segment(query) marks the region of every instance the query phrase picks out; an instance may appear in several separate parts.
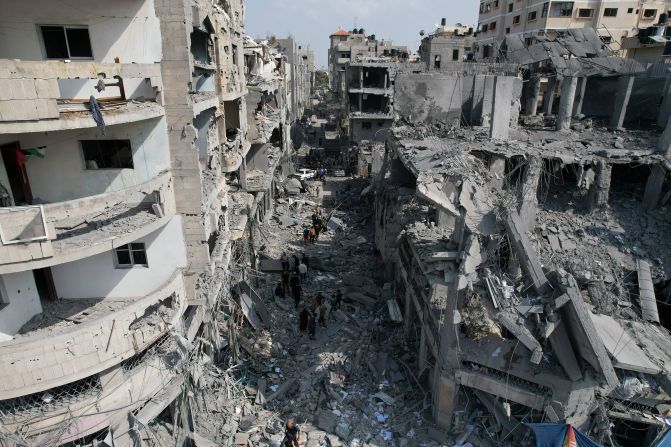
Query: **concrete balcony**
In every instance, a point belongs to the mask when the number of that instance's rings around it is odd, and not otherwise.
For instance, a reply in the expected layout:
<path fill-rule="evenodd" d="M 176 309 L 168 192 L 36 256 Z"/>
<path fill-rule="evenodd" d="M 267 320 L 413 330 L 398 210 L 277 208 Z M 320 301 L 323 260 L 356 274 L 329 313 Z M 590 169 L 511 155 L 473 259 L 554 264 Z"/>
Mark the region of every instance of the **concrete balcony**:
<path fill-rule="evenodd" d="M 0 274 L 5 274 L 48 267 L 85 258 L 108 251 L 143 237 L 168 223 L 175 211 L 171 190 L 173 186 L 171 172 L 164 172 L 152 180 L 130 188 L 68 201 L 37 206 L 0 208 Z"/>
<path fill-rule="evenodd" d="M 0 402 L 45 391 L 84 379 L 114 366 L 142 352 L 169 331 L 171 327 L 177 327 L 184 307 L 184 287 L 181 271 L 177 271 L 163 286 L 146 296 L 138 298 L 113 298 L 82 300 L 59 300 L 51 304 L 52 309 L 46 308 L 43 313 L 45 317 L 37 324 L 28 324 L 14 339 L 0 343 L 0 356 L 3 360 L 0 370 Z M 66 315 L 66 319 L 57 316 Z"/>
<path fill-rule="evenodd" d="M 101 108 L 104 121 L 107 126 L 151 119 L 164 115 L 164 108 L 158 103 L 162 86 L 160 64 L 106 64 L 89 61 L 34 61 L 0 60 L 0 134 L 43 132 L 96 127 L 96 123 L 90 114 L 89 97 L 94 96 Z"/>

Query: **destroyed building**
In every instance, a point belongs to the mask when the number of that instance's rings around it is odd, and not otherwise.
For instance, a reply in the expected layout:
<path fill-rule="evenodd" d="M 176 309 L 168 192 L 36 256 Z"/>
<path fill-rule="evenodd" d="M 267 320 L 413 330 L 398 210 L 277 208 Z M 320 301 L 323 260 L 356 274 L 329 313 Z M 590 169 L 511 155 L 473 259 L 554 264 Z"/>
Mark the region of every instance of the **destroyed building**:
<path fill-rule="evenodd" d="M 544 59 L 523 63 L 459 66 L 447 73 L 416 73 L 400 70 L 396 75 L 393 101 L 394 123 L 387 140 L 381 174 L 374 180 L 376 241 L 404 317 L 404 329 L 417 348 L 416 376 L 430 386 L 434 419 L 439 425 L 478 446 L 507 439 L 513 445 L 523 445 L 531 439 L 522 422 L 561 422 L 575 425 L 605 445 L 648 446 L 666 426 L 671 395 L 667 374 L 671 353 L 667 346 L 671 321 L 668 304 L 670 252 L 666 243 L 670 136 L 668 70 L 660 66 L 647 67 L 606 54 L 556 58 L 546 50 Z M 548 89 L 545 114 L 528 105 L 542 104 L 537 87 L 523 78 L 549 76 L 558 87 Z M 484 410 L 487 420 L 473 425 L 474 418 Z"/>
<path fill-rule="evenodd" d="M 434 32 L 424 36 L 424 30 L 419 33 L 423 37 L 418 51 L 421 61 L 425 66 L 427 70 L 440 70 L 441 66 L 444 62 L 449 62 L 470 61 L 474 59 L 474 45 L 477 41 L 475 36 L 473 27 L 468 27 L 458 24 L 448 27 L 446 18 L 442 18 L 441 23 Z"/>
<path fill-rule="evenodd" d="M 653 26 L 664 14 L 668 17 L 669 5 L 667 0 L 649 0 L 644 2 L 608 0 L 597 3 L 586 1 L 545 1 L 521 2 L 514 0 L 480 0 L 477 36 L 479 44 L 478 60 L 495 60 L 501 43 L 507 36 L 518 36 L 530 42 L 538 36 L 554 38 L 561 35 L 571 28 L 596 30 L 601 39 L 615 51 L 623 49 L 621 56 L 632 57 L 622 44 L 623 40 L 636 35 L 641 30 Z"/>
<path fill-rule="evenodd" d="M 276 175 L 283 178 L 291 167 L 276 168 L 288 159 L 290 129 L 303 112 L 292 109 L 292 95 L 308 95 L 313 68 L 301 62 L 302 86 L 293 87 L 291 57 L 245 37 L 243 0 L 206 1 L 202 0 L 115 2 L 97 5 L 77 0 L 65 6 L 47 1 L 32 2 L 31 7 L 3 0 L 0 27 L 13 30 L 0 42 L 0 183 L 2 192 L 0 266 L 0 423 L 1 445 L 133 445 L 146 435 L 146 424 L 187 395 L 194 367 L 223 343 L 212 317 L 242 279 L 240 265 L 252 261 L 245 241 L 252 224 L 272 210 Z"/>

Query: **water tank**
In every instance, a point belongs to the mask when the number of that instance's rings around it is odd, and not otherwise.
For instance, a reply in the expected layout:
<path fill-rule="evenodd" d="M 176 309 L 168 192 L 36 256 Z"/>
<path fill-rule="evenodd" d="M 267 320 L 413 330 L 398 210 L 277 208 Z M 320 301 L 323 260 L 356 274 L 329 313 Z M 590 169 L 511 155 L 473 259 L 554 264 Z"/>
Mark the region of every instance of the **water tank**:
<path fill-rule="evenodd" d="M 446 26 L 447 23 L 446 18 L 442 18 L 441 21 L 441 26 L 444 26 L 442 27 Z"/>

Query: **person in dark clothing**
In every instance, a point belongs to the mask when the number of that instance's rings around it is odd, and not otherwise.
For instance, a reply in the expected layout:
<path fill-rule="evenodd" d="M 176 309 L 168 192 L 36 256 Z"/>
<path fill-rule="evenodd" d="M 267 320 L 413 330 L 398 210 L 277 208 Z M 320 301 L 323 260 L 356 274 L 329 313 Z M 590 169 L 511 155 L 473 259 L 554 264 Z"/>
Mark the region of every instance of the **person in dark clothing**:
<path fill-rule="evenodd" d="M 288 271 L 290 268 L 290 264 L 287 256 L 284 252 L 281 258 L 281 262 L 282 270 L 284 271 Z"/>
<path fill-rule="evenodd" d="M 309 336 L 311 340 L 316 340 L 316 327 L 317 325 L 315 313 L 310 311 L 308 313 L 308 330 Z"/>
<path fill-rule="evenodd" d="M 309 257 L 304 253 L 302 254 L 302 258 L 301 260 L 303 264 L 305 264 L 308 269 L 309 269 L 310 265 L 309 261 Z"/>
<path fill-rule="evenodd" d="M 315 232 L 315 240 L 318 240 L 320 232 L 321 232 L 321 225 L 318 221 L 314 226 Z"/>
<path fill-rule="evenodd" d="M 284 298 L 285 296 L 285 290 L 283 282 L 279 282 L 281 283 L 278 283 L 276 288 L 275 289 L 275 296 L 279 297 L 280 298 Z"/>
<path fill-rule="evenodd" d="M 290 419 L 286 422 L 285 431 L 285 435 L 284 439 L 282 443 L 282 447 L 299 447 L 300 437 L 300 430 L 293 420 L 294 419 Z"/>
<path fill-rule="evenodd" d="M 290 274 L 288 270 L 284 270 L 281 275 L 282 281 L 282 285 L 284 290 L 284 294 L 288 294 L 289 293 L 290 283 Z"/>
<path fill-rule="evenodd" d="M 292 286 L 292 292 L 295 304 L 296 309 L 297 308 L 299 307 L 300 299 L 301 299 L 302 287 L 298 284 L 294 286 Z"/>
<path fill-rule="evenodd" d="M 334 301 L 333 308 L 334 311 L 340 309 L 342 302 L 343 295 L 341 290 L 337 290 Z"/>
<path fill-rule="evenodd" d="M 294 263 L 294 270 L 297 275 L 299 272 L 300 260 L 298 256 L 297 255 L 293 255 Z"/>
<path fill-rule="evenodd" d="M 307 245 L 309 243 L 309 239 L 310 231 L 309 227 L 305 227 L 303 231 L 303 236 L 305 245 Z"/>
<path fill-rule="evenodd" d="M 302 311 L 299 315 L 299 328 L 301 332 L 305 332 L 308 328 L 309 314 L 308 309 L 304 307 Z"/>

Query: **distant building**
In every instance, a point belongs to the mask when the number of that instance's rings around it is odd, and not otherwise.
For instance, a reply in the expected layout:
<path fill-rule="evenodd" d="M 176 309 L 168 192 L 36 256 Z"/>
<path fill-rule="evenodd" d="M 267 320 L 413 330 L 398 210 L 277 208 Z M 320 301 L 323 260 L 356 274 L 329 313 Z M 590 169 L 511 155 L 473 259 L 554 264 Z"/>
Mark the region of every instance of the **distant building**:
<path fill-rule="evenodd" d="M 639 29 L 636 36 L 624 38 L 622 41 L 622 47 L 626 52 L 626 57 L 634 59 L 642 63 L 649 63 L 658 62 L 663 59 L 671 57 L 671 28 L 668 23 L 669 19 L 668 12 L 660 15 L 659 22 L 655 25 Z"/>
<path fill-rule="evenodd" d="M 329 62 L 329 75 L 331 88 L 334 92 L 339 93 L 346 90 L 344 85 L 345 79 L 345 67 L 351 61 L 367 57 L 386 57 L 396 61 L 407 62 L 410 52 L 406 46 L 402 46 L 394 45 L 392 41 L 376 40 L 375 34 L 366 36 L 365 31 L 362 27 L 361 29 L 355 29 L 350 32 L 340 29 L 330 35 Z"/>
<path fill-rule="evenodd" d="M 428 70 L 439 69 L 447 62 L 460 62 L 474 60 L 474 47 L 477 40 L 474 34 L 474 28 L 457 24 L 453 26 L 446 26 L 446 18 L 443 18 L 439 27 L 433 33 L 423 37 L 418 53 L 421 61 Z"/>
<path fill-rule="evenodd" d="M 612 0 L 599 2 L 579 1 L 553 1 L 531 0 L 524 2 L 517 0 L 482 0 L 480 4 L 478 30 L 479 51 L 477 57 L 486 59 L 496 57 L 500 43 L 507 35 L 522 35 L 530 44 L 535 36 L 546 36 L 555 37 L 569 28 L 595 28 L 605 42 L 610 44 L 613 50 L 619 50 L 622 40 L 636 34 L 636 29 L 652 26 L 669 7 L 668 0 L 649 0 L 645 2 Z"/>

